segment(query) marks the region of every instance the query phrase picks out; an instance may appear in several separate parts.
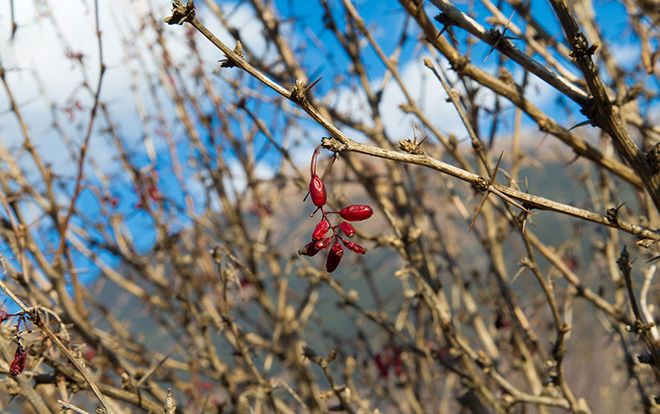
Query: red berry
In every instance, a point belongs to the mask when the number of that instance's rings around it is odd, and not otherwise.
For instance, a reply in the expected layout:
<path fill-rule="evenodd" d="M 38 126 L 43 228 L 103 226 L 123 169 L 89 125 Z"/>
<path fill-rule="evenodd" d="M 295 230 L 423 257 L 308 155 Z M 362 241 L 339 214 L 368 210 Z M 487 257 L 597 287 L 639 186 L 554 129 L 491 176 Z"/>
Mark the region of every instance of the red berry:
<path fill-rule="evenodd" d="M 316 241 L 323 239 L 330 227 L 330 224 L 324 217 L 317 225 L 314 230 L 312 234 L 312 239 Z"/>
<path fill-rule="evenodd" d="M 351 241 L 343 240 L 342 240 L 345 246 L 350 250 L 356 253 L 361 254 L 365 254 L 367 250 L 363 247 L 358 244 Z"/>
<path fill-rule="evenodd" d="M 404 373 L 404 367 L 400 351 L 395 351 L 396 353 L 394 359 L 392 363 L 394 367 L 395 373 L 398 377 L 402 376 Z"/>
<path fill-rule="evenodd" d="M 510 322 L 507 318 L 502 312 L 498 312 L 496 318 L 494 325 L 499 330 L 508 328 L 510 326 Z"/>
<path fill-rule="evenodd" d="M 351 237 L 356 233 L 354 227 L 349 223 L 344 221 L 340 223 L 340 228 L 341 230 L 347 237 Z"/>
<path fill-rule="evenodd" d="M 316 255 L 319 251 L 320 250 L 316 248 L 316 242 L 312 241 L 305 245 L 304 248 L 299 250 L 298 253 L 300 255 L 304 255 L 312 257 L 312 256 Z"/>
<path fill-rule="evenodd" d="M 349 221 L 361 221 L 367 219 L 373 215 L 373 211 L 371 207 L 367 205 L 349 205 L 349 206 L 342 208 L 339 213 L 342 218 Z"/>
<path fill-rule="evenodd" d="M 312 201 L 317 207 L 321 207 L 326 204 L 327 198 L 326 190 L 323 181 L 315 174 L 313 174 L 309 185 L 309 189 Z"/>
<path fill-rule="evenodd" d="M 327 256 L 326 264 L 326 268 L 327 272 L 333 272 L 338 266 L 344 253 L 341 245 L 339 242 L 335 242 Z"/>
<path fill-rule="evenodd" d="M 379 352 L 374 357 L 374 361 L 379 372 L 379 374 L 382 379 L 386 379 L 389 375 L 389 362 L 387 358 L 383 354 Z"/>
<path fill-rule="evenodd" d="M 330 245 L 332 241 L 332 237 L 328 237 L 326 238 L 315 242 L 315 243 L 314 247 L 318 250 L 322 250 L 326 248 Z"/>
<path fill-rule="evenodd" d="M 87 345 L 84 348 L 83 352 L 83 356 L 85 360 L 91 362 L 96 356 L 96 351 L 94 347 Z"/>
<path fill-rule="evenodd" d="M 16 376 L 20 374 L 24 371 L 26 364 L 27 353 L 24 347 L 20 343 L 17 348 L 13 359 L 11 363 L 9 372 L 12 376 Z"/>
<path fill-rule="evenodd" d="M 208 392 L 209 391 L 213 388 L 213 384 L 207 381 L 200 381 L 198 385 L 198 389 L 204 392 Z"/>

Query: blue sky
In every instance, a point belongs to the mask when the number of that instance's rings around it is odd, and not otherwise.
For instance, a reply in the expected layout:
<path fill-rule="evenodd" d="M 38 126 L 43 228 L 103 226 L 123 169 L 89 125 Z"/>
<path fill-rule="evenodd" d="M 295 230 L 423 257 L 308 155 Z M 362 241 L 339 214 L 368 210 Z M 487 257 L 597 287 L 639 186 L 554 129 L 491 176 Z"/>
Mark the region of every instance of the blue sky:
<path fill-rule="evenodd" d="M 49 99 L 63 108 L 77 100 L 84 106 L 90 104 L 90 96 L 76 92 L 85 73 L 95 83 L 97 59 L 93 22 L 89 0 L 51 1 L 51 6 L 61 34 L 72 51 L 81 51 L 86 57 L 88 65 L 83 71 L 66 58 L 56 31 L 42 18 L 31 0 L 16 1 L 19 27 L 15 40 L 9 40 L 9 1 L 0 0 L 0 59 L 9 73 L 9 78 L 41 152 L 60 174 L 71 177 L 75 171 L 67 150 L 51 127 L 51 112 L 31 71 L 37 74 Z M 358 116 L 368 117 L 350 82 L 336 82 L 338 76 L 346 74 L 349 62 L 332 35 L 323 30 L 322 11 L 318 3 L 308 0 L 275 0 L 276 8 L 286 21 L 282 26 L 290 32 L 294 43 L 306 49 L 300 54 L 303 65 L 310 77 L 324 76 L 315 91 L 318 97 L 330 96 L 346 104 Z M 145 83 L 138 83 L 138 95 L 130 92 L 131 71 L 141 67 L 123 62 L 125 49 L 117 35 L 117 20 L 124 26 L 137 24 L 129 16 L 125 22 L 117 17 L 115 5 L 121 4 L 139 15 L 145 10 L 144 1 L 101 0 L 101 20 L 108 69 L 101 98 L 108 103 L 123 140 L 131 150 L 133 161 L 142 168 L 152 163 L 147 153 L 140 120 L 136 111 L 136 97 L 141 97 L 148 109 L 152 104 Z M 417 31 L 411 29 L 411 35 L 402 53 L 400 68 L 405 83 L 416 96 L 423 97 L 422 102 L 442 131 L 462 137 L 466 135 L 452 107 L 444 102 L 444 94 L 420 61 L 427 52 L 416 43 Z M 140 249 L 148 249 L 154 242 L 153 226 L 146 214 L 135 208 L 137 200 L 132 185 L 122 173 L 116 159 L 116 152 L 106 139 L 94 136 L 92 156 L 99 167 L 114 180 L 110 194 L 122 200 L 116 211 L 126 215 L 128 225 Z M 615 55 L 620 56 L 624 66 L 633 67 L 639 60 L 639 47 L 634 34 L 627 29 L 626 13 L 619 2 L 596 0 L 596 16 Z M 404 16 L 397 1 L 366 0 L 353 2 L 387 55 L 397 46 Z M 182 205 L 182 191 L 171 173 L 173 166 L 164 142 L 154 134 L 153 142 L 157 152 L 155 168 L 160 174 L 160 187 L 171 197 L 170 214 L 177 230 L 190 223 L 176 208 Z M 235 2 L 218 2 L 226 13 L 233 10 L 231 19 L 251 47 L 261 53 L 268 53 L 268 46 L 261 35 L 261 27 L 246 4 L 237 7 Z M 385 90 L 382 108 L 388 131 L 394 136 L 412 136 L 412 118 L 397 110 L 404 97 L 393 83 Z M 555 100 L 558 95 L 540 80 L 533 80 L 529 98 L 569 127 L 583 119 L 575 105 L 571 105 L 573 116 L 568 118 Z M 3 90 L 0 94 L 0 142 L 18 152 L 20 137 L 14 117 L 7 111 L 8 103 Z M 299 135 L 302 143 L 294 153 L 294 159 L 303 163 L 324 131 L 310 121 L 301 121 Z M 83 191 L 78 204 L 91 222 L 106 220 L 107 213 L 93 192 Z M 564 38 L 546 1 L 533 1 L 533 11 L 548 31 Z M 185 28 L 167 25 L 164 29 L 173 47 L 174 59 L 185 64 L 187 57 L 183 47 Z M 369 78 L 374 85 L 380 85 L 386 70 L 371 48 L 365 47 L 363 51 Z M 489 47 L 478 43 L 471 53 L 473 63 L 493 73 L 497 67 L 497 51 L 484 60 Z M 79 114 L 69 121 L 60 109 L 58 116 L 73 140 L 78 141 L 86 120 L 86 113 Z M 219 53 L 200 35 L 199 44 L 210 71 L 218 65 Z M 195 155 L 187 143 L 180 125 L 173 124 L 171 133 L 178 139 L 177 149 L 183 159 Z M 199 15 L 221 39 L 233 44 L 230 36 L 203 9 Z M 481 5 L 469 11 L 464 1 L 455 3 L 487 28 L 486 18 L 490 15 Z M 260 171 L 267 178 L 272 165 L 281 161 L 274 151 L 268 151 L 261 160 Z M 340 2 L 331 1 L 337 22 L 343 25 L 344 19 Z M 169 11 L 169 1 L 152 1 L 163 18 Z M 269 108 L 264 104 L 251 104 L 268 121 Z M 93 163 L 88 163 L 87 181 L 97 182 Z M 94 267 L 81 259 L 79 268 L 89 269 L 88 277 L 94 277 Z M 231 168 L 237 160 L 230 150 L 223 153 Z M 499 133 L 505 137 L 510 131 L 510 121 L 504 121 Z M 39 215 L 34 206 L 24 205 L 25 210 L 36 220 Z M 656 100 L 651 104 L 642 104 L 642 109 L 659 112 Z M 44 228 L 44 240 L 57 241 L 51 230 Z M 510 61 L 507 66 L 518 79 L 522 74 Z M 30 161 L 22 155 L 18 161 L 30 171 Z M 199 185 L 191 182 L 188 190 L 203 194 Z M 13 255 L 5 247 L 0 247 L 0 253 L 7 258 Z M 456 34 L 463 44 L 467 35 L 457 29 Z M 72 189 L 69 185 L 61 194 L 63 202 Z M 135 44 L 143 44 L 150 37 L 134 38 Z M 218 80 L 218 90 L 221 95 L 227 86 Z M 206 202 L 202 197 L 196 207 L 202 211 Z M 427 9 L 432 16 L 438 12 L 427 2 Z M 492 98 L 484 94 L 484 103 L 492 105 Z M 277 139 L 282 139 L 283 131 L 272 131 Z M 521 18 L 515 14 L 512 21 L 521 26 Z M 540 135 L 531 133 L 529 139 L 540 139 Z M 233 184 L 242 186 L 240 175 Z M 194 175 L 193 169 L 186 169 L 185 174 Z M 112 264 L 112 258 L 107 255 L 103 259 Z M 255 86 L 255 81 L 247 79 L 248 85 Z M 266 141 L 264 137 L 259 137 L 263 146 Z M 536 129 L 529 123 L 530 132 Z M 508 17 L 512 12 L 505 8 Z"/>

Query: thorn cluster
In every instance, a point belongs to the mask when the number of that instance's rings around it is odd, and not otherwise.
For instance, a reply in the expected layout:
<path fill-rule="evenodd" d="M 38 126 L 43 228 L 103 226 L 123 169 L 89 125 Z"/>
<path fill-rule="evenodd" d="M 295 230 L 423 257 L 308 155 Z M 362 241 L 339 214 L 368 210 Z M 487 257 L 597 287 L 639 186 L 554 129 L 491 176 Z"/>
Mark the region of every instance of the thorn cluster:
<path fill-rule="evenodd" d="M 298 252 L 302 255 L 313 256 L 322 250 L 329 249 L 325 265 L 327 271 L 332 272 L 337 268 L 344 254 L 344 247 L 358 254 L 365 254 L 367 250 L 359 244 L 346 239 L 354 236 L 356 232 L 354 228 L 349 222 L 366 220 L 373 215 L 373 210 L 369 205 L 357 204 L 347 206 L 338 211 L 327 211 L 325 207 L 327 200 L 327 194 L 323 178 L 318 176 L 316 172 L 316 165 L 321 146 L 318 146 L 313 153 L 310 165 L 310 173 L 309 194 L 313 203 L 317 208 L 314 213 L 319 210 L 322 216 L 312 233 L 312 240 Z M 334 226 L 329 218 L 330 214 L 338 214 L 343 220 Z"/>

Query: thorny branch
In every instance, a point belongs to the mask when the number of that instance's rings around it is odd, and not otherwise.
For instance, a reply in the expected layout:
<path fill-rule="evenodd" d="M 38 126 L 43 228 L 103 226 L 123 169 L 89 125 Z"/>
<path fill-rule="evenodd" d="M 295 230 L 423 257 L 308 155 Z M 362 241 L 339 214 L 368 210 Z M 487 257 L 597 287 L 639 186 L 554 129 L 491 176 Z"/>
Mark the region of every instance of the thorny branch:
<path fill-rule="evenodd" d="M 18 2 L 10 2 L 9 53 L 0 55 L 0 239 L 1 288 L 7 300 L 0 310 L 1 393 L 16 398 L 0 400 L 2 410 L 105 412 L 413 412 L 654 412 L 658 407 L 658 300 L 653 280 L 658 252 L 657 174 L 660 169 L 660 130 L 653 122 L 659 13 L 643 1 L 621 0 L 621 25 L 602 26 L 604 5 L 587 1 L 551 2 L 564 36 L 549 29 L 551 16 L 516 0 L 460 2 L 405 0 L 386 2 L 374 12 L 365 2 L 317 0 L 307 14 L 294 3 L 253 0 L 235 3 L 176 0 L 168 15 L 160 2 L 93 3 L 94 48 L 87 50 L 61 26 L 54 2 L 36 2 L 39 12 L 25 29 Z M 75 84 L 63 98 L 44 72 L 15 64 L 26 48 L 22 34 L 35 27 L 52 29 L 53 36 L 29 47 L 60 45 L 67 72 L 54 74 Z M 642 52 L 638 63 L 621 61 L 616 38 L 624 37 Z M 325 265 L 308 249 L 331 240 Z M 98 67 L 91 67 L 87 54 L 99 55 Z"/>

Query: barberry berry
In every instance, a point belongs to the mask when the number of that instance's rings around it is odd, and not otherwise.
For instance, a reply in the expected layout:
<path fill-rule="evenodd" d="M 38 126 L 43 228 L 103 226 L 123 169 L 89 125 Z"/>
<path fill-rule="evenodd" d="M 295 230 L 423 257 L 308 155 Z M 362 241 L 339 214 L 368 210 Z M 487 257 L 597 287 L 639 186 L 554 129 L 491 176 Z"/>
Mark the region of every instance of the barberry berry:
<path fill-rule="evenodd" d="M 322 219 L 317 225 L 314 230 L 312 234 L 312 239 L 317 241 L 323 239 L 324 237 L 327 233 L 330 227 L 330 223 L 325 219 Z"/>
<path fill-rule="evenodd" d="M 333 238 L 334 237 L 328 237 L 318 241 L 315 243 L 315 247 L 319 250 L 323 250 L 332 244 Z"/>
<path fill-rule="evenodd" d="M 333 272 L 338 266 L 344 253 L 342 246 L 339 242 L 335 242 L 327 256 L 326 265 L 326 270 L 329 272 Z"/>
<path fill-rule="evenodd" d="M 390 368 L 394 368 L 394 372 L 397 377 L 402 376 L 405 372 L 405 367 L 401 355 L 402 351 L 397 347 L 388 347 L 374 355 L 374 362 L 378 370 L 379 376 L 383 379 L 387 379 L 389 376 Z"/>
<path fill-rule="evenodd" d="M 325 186 L 323 182 L 318 176 L 314 174 L 311 179 L 309 187 L 310 196 L 314 205 L 321 207 L 325 205 L 327 200 L 327 196 Z"/>
<path fill-rule="evenodd" d="M 304 248 L 299 250 L 297 254 L 309 256 L 311 257 L 316 255 L 320 250 L 316 248 L 316 243 L 317 242 L 313 241 L 305 245 Z"/>
<path fill-rule="evenodd" d="M 379 353 L 375 354 L 374 359 L 374 361 L 378 370 L 379 374 L 382 379 L 386 379 L 389 375 L 389 362 L 388 358 L 385 357 L 384 354 L 379 352 Z"/>
<path fill-rule="evenodd" d="M 344 234 L 348 237 L 352 237 L 355 233 L 356 232 L 353 226 L 349 223 L 343 220 L 340 224 L 340 228 Z"/>
<path fill-rule="evenodd" d="M 358 244 L 354 242 L 345 240 L 342 239 L 342 241 L 346 247 L 347 248 L 352 251 L 359 254 L 366 254 L 366 249 Z"/>
<path fill-rule="evenodd" d="M 13 359 L 11 363 L 9 372 L 11 376 L 16 376 L 20 374 L 24 371 L 26 365 L 27 353 L 24 347 L 19 343 L 17 348 Z"/>
<path fill-rule="evenodd" d="M 373 211 L 371 207 L 367 205 L 350 205 L 343 208 L 339 211 L 340 216 L 346 220 L 351 221 L 360 221 L 365 220 L 369 218 L 373 215 Z"/>

